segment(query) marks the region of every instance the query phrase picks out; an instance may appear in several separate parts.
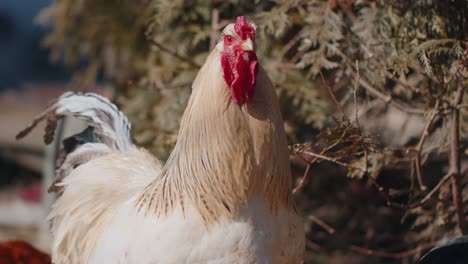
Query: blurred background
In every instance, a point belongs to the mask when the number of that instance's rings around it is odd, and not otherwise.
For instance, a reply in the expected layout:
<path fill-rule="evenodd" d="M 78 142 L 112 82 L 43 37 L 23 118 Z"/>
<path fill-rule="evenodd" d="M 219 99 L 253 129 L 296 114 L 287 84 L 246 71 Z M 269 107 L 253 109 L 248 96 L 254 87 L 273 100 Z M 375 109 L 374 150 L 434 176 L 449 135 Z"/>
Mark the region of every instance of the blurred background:
<path fill-rule="evenodd" d="M 42 142 L 42 135 L 38 133 L 24 141 L 15 141 L 15 134 L 49 103 L 48 102 L 65 91 L 71 75 L 62 65 L 50 63 L 49 52 L 40 45 L 47 31 L 34 22 L 39 11 L 50 5 L 52 1 L 45 0 L 33 1 L 20 1 L 0 1 L 0 10 L 0 120 L 1 124 L 0 143 L 0 240 L 27 240 L 43 250 L 48 250 L 49 246 L 46 217 L 48 209 L 48 205 L 44 203 L 43 180 L 43 174 L 46 162 L 44 146 Z"/>
<path fill-rule="evenodd" d="M 180 119 L 190 93 L 190 85 L 208 53 L 216 43 L 223 27 L 242 14 L 257 24 L 258 57 L 276 86 L 290 144 L 295 186 L 295 198 L 306 220 L 307 244 L 306 263 L 414 263 L 431 247 L 467 233 L 468 189 L 468 84 L 467 55 L 468 9 L 465 0 L 439 1 L 320 0 L 304 1 L 267 1 L 207 0 L 193 1 L 167 0 L 55 0 L 7 0 L 0 3 L 0 241 L 25 240 L 47 253 L 51 249 L 46 217 L 54 197 L 46 192 L 53 178 L 60 140 L 45 148 L 41 130 L 37 129 L 22 141 L 15 141 L 15 134 L 45 108 L 49 102 L 67 90 L 96 92 L 110 97 L 131 120 L 136 141 L 164 160 L 175 144 Z M 58 129 L 59 139 L 81 128 L 82 124 L 66 120 Z"/>

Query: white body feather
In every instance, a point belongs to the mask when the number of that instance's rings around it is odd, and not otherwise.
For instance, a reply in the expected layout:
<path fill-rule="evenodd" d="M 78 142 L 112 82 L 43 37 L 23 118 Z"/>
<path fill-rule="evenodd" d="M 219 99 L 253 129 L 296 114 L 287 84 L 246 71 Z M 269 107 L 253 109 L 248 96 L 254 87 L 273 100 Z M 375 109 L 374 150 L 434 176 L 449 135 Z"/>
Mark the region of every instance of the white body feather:
<path fill-rule="evenodd" d="M 178 263 L 300 263 L 303 250 L 303 232 L 302 221 L 299 216 L 281 208 L 274 217 L 261 197 L 253 197 L 240 211 L 239 216 L 233 219 L 221 219 L 214 225 L 207 227 L 199 213 L 193 208 L 185 208 L 184 213 L 179 206 L 170 215 L 160 218 L 141 212 L 135 207 L 137 196 L 154 178 L 160 167 L 150 154 L 136 149 L 126 154 L 114 154 L 95 159 L 77 168 L 62 182 L 66 190 L 54 207 L 54 232 L 53 259 L 58 263 L 157 263 L 161 264 Z M 74 239 L 72 236 L 78 233 L 85 239 Z M 63 241 L 72 241 L 76 244 L 64 244 Z"/>
<path fill-rule="evenodd" d="M 283 210 L 275 218 L 270 215 L 265 204 L 259 197 L 248 202 L 247 206 L 242 209 L 238 219 L 222 220 L 207 230 L 201 218 L 193 208 L 189 208 L 184 216 L 180 208 L 176 208 L 172 214 L 166 218 L 158 220 L 155 226 L 156 220 L 137 214 L 131 200 L 120 208 L 103 235 L 98 241 L 95 252 L 91 256 L 89 263 L 210 263 L 282 263 L 299 263 L 300 259 L 293 260 L 292 256 L 299 255 L 304 248 L 288 241 L 298 241 L 299 228 L 302 223 L 297 219 L 292 219 L 290 215 Z M 288 228 L 281 228 L 289 224 L 291 229 L 297 229 L 296 237 L 289 237 Z"/>

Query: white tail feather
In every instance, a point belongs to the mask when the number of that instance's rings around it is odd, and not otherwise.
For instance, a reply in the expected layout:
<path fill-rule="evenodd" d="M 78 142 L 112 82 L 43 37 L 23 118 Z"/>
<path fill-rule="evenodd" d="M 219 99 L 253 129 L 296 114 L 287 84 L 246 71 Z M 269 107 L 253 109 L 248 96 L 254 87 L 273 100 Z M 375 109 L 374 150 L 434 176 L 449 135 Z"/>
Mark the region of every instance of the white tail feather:
<path fill-rule="evenodd" d="M 46 125 L 44 139 L 47 144 L 51 143 L 54 137 L 55 130 L 58 121 L 66 116 L 72 116 L 85 121 L 92 129 L 88 129 L 64 141 L 65 149 L 63 159 L 56 172 L 56 177 L 49 191 L 57 192 L 61 193 L 62 189 L 60 182 L 77 167 L 91 160 L 110 153 L 114 151 L 122 152 L 130 150 L 134 146 L 131 134 L 131 126 L 126 116 L 113 104 L 106 98 L 93 93 L 84 94 L 69 92 L 64 94 L 53 103 L 42 113 L 35 118 L 32 123 L 20 132 L 15 138 L 19 139 L 27 135 L 41 121 L 46 120 Z"/>
<path fill-rule="evenodd" d="M 53 139 L 57 121 L 61 119 L 65 116 L 73 116 L 87 122 L 89 126 L 94 127 L 96 135 L 100 141 L 112 149 L 120 151 L 128 151 L 133 145 L 131 134 L 131 125 L 125 115 L 117 109 L 118 108 L 106 98 L 93 93 L 88 93 L 84 94 L 78 93 L 68 92 L 63 95 L 42 113 L 34 119 L 32 123 L 17 135 L 17 139 L 24 137 L 42 120 L 47 119 L 47 125 L 44 138 L 46 143 L 50 143 Z"/>

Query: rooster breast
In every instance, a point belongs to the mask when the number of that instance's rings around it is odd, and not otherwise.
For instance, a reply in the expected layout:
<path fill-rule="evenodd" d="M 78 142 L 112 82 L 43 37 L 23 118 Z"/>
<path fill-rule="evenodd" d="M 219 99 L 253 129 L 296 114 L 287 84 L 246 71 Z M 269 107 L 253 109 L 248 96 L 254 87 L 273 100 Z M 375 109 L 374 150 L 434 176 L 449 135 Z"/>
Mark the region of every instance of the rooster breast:
<path fill-rule="evenodd" d="M 239 217 L 232 219 L 221 219 L 214 225 L 207 227 L 198 213 L 192 209 L 186 209 L 184 213 L 179 207 L 166 217 L 158 219 L 151 215 L 139 214 L 134 206 L 135 199 L 130 200 L 120 208 L 100 238 L 90 259 L 90 263 L 254 263 L 300 263 L 303 249 L 302 223 L 297 215 L 281 210 L 274 217 L 268 210 L 265 202 L 260 197 L 254 197 L 241 211 Z"/>
<path fill-rule="evenodd" d="M 222 218 L 208 227 L 195 207 L 185 206 L 184 212 L 179 205 L 167 215 L 158 217 L 150 212 L 138 211 L 136 201 L 145 188 L 161 172 L 161 167 L 149 152 L 136 149 L 127 153 L 113 153 L 90 161 L 80 166 L 64 179 L 63 184 L 65 190 L 54 206 L 51 214 L 54 242 L 52 251 L 54 263 L 156 263 L 160 264 L 173 263 L 300 263 L 302 256 L 304 240 L 301 220 L 297 214 L 281 207 L 276 214 L 272 214 L 265 200 L 258 195 L 249 199 L 236 217 Z"/>

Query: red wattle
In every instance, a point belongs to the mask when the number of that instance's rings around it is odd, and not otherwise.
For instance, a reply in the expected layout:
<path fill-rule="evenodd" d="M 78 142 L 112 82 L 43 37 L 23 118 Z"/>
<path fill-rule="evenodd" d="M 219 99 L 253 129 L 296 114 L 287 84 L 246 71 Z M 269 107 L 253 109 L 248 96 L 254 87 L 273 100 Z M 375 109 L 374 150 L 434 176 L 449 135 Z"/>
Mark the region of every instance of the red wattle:
<path fill-rule="evenodd" d="M 249 58 L 248 62 L 245 61 L 243 57 L 245 52 L 239 52 L 235 58 L 235 60 L 232 64 L 228 60 L 228 56 L 222 56 L 221 61 L 223 72 L 223 76 L 227 84 L 231 89 L 231 94 L 233 101 L 238 104 L 242 104 L 250 101 L 253 97 L 254 93 L 254 89 L 256 82 L 256 76 L 258 65 L 258 61 L 255 53 L 251 52 L 248 54 Z"/>

